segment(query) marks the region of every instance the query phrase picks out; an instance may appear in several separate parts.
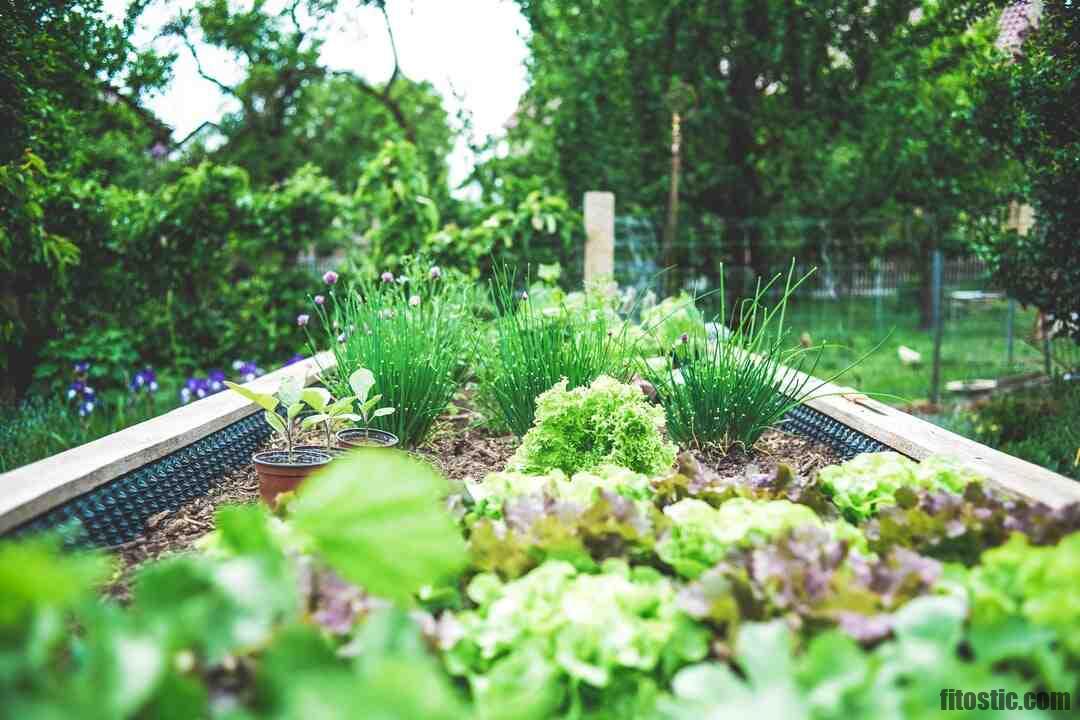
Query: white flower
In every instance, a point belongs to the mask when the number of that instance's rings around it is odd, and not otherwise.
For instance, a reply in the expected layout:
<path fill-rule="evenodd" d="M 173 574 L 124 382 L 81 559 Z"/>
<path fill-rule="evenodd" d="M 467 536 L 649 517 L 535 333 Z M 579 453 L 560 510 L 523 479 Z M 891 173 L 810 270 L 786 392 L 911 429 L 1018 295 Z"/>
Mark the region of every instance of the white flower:
<path fill-rule="evenodd" d="M 414 295 L 409 298 L 409 305 L 413 307 L 419 306 L 421 301 L 420 297 L 418 295 Z"/>

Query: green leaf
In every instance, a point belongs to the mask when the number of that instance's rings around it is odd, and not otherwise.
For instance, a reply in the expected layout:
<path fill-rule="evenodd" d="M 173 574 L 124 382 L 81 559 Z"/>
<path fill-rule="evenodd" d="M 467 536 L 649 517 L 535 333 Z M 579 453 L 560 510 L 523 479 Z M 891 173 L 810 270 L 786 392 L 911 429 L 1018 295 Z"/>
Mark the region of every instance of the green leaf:
<path fill-rule="evenodd" d="M 288 420 L 291 421 L 295 419 L 304 409 L 304 403 L 298 401 L 288 406 L 286 411 Z"/>
<path fill-rule="evenodd" d="M 304 429 L 309 429 L 314 426 L 334 419 L 330 415 L 324 414 L 316 414 L 304 418 L 301 422 L 301 427 Z"/>
<path fill-rule="evenodd" d="M 225 380 L 224 384 L 230 389 L 262 407 L 266 411 L 273 412 L 276 408 L 278 404 L 278 400 L 273 395 L 257 392 L 238 384 Z"/>
<path fill-rule="evenodd" d="M 287 376 L 282 379 L 278 389 L 277 396 L 281 403 L 288 407 L 300 402 L 304 386 L 304 380 L 298 376 Z"/>
<path fill-rule="evenodd" d="M 301 395 L 303 402 L 307 403 L 311 408 L 321 413 L 326 412 L 333 398 L 329 391 L 323 388 L 307 388 L 302 391 Z"/>
<path fill-rule="evenodd" d="M 306 481 L 290 507 L 292 524 L 310 537 L 319 554 L 343 577 L 366 588 L 374 594 L 404 600 L 423 585 L 434 584 L 460 570 L 466 562 L 465 544 L 455 522 L 441 504 L 447 483 L 432 466 L 405 453 L 384 449 L 366 448 L 356 450 Z"/>
<path fill-rule="evenodd" d="M 266 421 L 274 430 L 283 435 L 287 435 L 287 427 L 285 421 L 274 411 L 268 410 L 264 412 L 264 417 Z"/>
<path fill-rule="evenodd" d="M 358 400 L 362 403 L 366 402 L 370 391 L 375 384 L 375 379 L 373 373 L 366 368 L 359 368 L 349 376 L 349 384 Z"/>
<path fill-rule="evenodd" d="M 385 408 L 380 408 L 374 411 L 371 418 L 376 418 L 389 415 L 394 413 L 394 408 L 390 407 L 383 407 Z"/>

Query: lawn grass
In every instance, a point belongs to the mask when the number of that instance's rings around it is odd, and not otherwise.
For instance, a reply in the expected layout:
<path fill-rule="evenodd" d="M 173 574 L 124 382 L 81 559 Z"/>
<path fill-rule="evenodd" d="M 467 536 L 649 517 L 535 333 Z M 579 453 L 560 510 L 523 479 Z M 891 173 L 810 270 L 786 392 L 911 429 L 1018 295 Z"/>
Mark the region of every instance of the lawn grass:
<path fill-rule="evenodd" d="M 933 332 L 918 329 L 918 308 L 914 300 L 906 303 L 893 298 L 882 299 L 880 306 L 871 298 L 847 298 L 835 300 L 796 298 L 790 303 L 787 321 L 794 341 L 806 332 L 814 344 L 829 343 L 814 374 L 826 377 L 840 370 L 881 342 L 881 347 L 835 381 L 867 393 L 879 393 L 897 396 L 880 398 L 889 404 L 901 405 L 928 397 L 932 375 Z M 1014 324 L 1015 335 L 1013 364 L 1009 366 L 1006 335 L 1007 301 L 996 301 L 984 306 L 954 311 L 944 326 L 941 354 L 942 398 L 949 399 L 944 384 L 949 381 L 1000 377 L 1012 374 L 1042 370 L 1043 354 L 1021 339 L 1033 326 L 1035 311 L 1017 308 Z M 916 366 L 903 366 L 898 356 L 898 348 L 903 345 L 922 354 L 922 363 Z"/>

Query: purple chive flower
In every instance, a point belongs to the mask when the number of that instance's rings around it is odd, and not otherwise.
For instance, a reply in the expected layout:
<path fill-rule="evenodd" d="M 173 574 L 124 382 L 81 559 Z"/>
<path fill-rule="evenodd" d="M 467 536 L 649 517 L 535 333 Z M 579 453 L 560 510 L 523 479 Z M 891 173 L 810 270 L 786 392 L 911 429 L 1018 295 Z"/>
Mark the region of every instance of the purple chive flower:
<path fill-rule="evenodd" d="M 394 281 L 394 275 L 388 271 L 384 271 L 380 277 L 383 283 L 390 283 Z"/>
<path fill-rule="evenodd" d="M 680 337 L 680 343 L 685 344 L 689 343 L 689 337 L 687 333 L 683 333 Z"/>
<path fill-rule="evenodd" d="M 410 306 L 415 307 L 420 306 L 421 299 L 419 295 L 414 295 L 410 297 L 408 302 Z"/>
<path fill-rule="evenodd" d="M 333 271 L 327 271 L 323 276 L 323 281 L 328 285 L 333 285 L 337 282 L 339 277 L 337 273 Z"/>
<path fill-rule="evenodd" d="M 299 314 L 296 320 L 298 327 L 305 327 L 308 323 L 310 319 L 310 315 L 306 314 Z"/>
<path fill-rule="evenodd" d="M 319 306 L 324 305 L 325 301 L 325 297 L 322 295 L 315 295 L 313 299 L 314 303 Z"/>
<path fill-rule="evenodd" d="M 433 266 L 429 272 L 429 277 L 433 280 L 439 279 L 442 275 L 441 269 L 437 266 Z"/>

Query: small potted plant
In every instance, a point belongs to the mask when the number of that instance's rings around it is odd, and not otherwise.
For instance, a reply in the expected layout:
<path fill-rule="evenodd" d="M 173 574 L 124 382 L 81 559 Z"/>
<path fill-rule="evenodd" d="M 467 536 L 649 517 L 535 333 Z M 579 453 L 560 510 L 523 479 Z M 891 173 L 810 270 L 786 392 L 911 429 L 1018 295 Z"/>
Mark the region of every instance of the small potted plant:
<path fill-rule="evenodd" d="M 336 434 L 339 443 L 347 448 L 374 446 L 390 447 L 398 444 L 399 440 L 397 436 L 389 432 L 375 428 L 367 427 L 367 423 L 372 419 L 392 414 L 395 408 L 389 407 L 376 408 L 382 395 L 376 395 L 369 398 L 369 393 L 376 383 L 373 373 L 365 368 L 359 368 L 349 377 L 349 384 L 354 393 L 353 397 L 348 399 L 351 404 L 355 404 L 358 415 L 352 415 L 349 420 L 362 422 L 363 426 L 339 430 Z"/>
<path fill-rule="evenodd" d="M 299 449 L 294 447 L 297 427 L 296 419 L 305 406 L 301 398 L 303 391 L 302 381 L 297 378 L 284 378 L 276 394 L 259 393 L 231 382 L 224 383 L 232 390 L 263 407 L 265 420 L 284 442 L 285 448 L 257 452 L 251 457 L 259 478 L 260 495 L 267 504 L 274 508 L 278 494 L 295 490 L 308 475 L 328 464 L 332 459 L 330 454 L 322 450 Z M 278 405 L 283 405 L 285 409 L 284 417 L 277 412 Z"/>
<path fill-rule="evenodd" d="M 306 388 L 302 394 L 302 400 L 312 409 L 301 415 L 301 429 L 307 430 L 320 425 L 324 432 L 325 446 L 313 445 L 300 445 L 298 449 L 308 449 L 325 451 L 335 458 L 346 451 L 335 444 L 334 429 L 347 422 L 355 422 L 363 420 L 361 416 L 352 412 L 356 397 L 352 395 L 335 400 L 329 391 L 323 388 Z"/>

